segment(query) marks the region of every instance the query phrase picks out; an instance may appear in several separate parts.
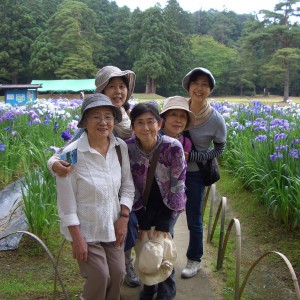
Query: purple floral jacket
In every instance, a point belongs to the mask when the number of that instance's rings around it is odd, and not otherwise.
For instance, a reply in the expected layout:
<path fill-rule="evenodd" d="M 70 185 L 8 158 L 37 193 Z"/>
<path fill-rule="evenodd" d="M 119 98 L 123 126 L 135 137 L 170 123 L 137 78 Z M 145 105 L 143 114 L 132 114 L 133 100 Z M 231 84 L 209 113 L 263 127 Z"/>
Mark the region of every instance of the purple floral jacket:
<path fill-rule="evenodd" d="M 132 175 L 135 187 L 135 196 L 133 210 L 140 210 L 143 206 L 142 201 L 142 197 L 146 182 L 149 164 L 151 158 L 158 146 L 162 143 L 159 158 L 155 172 L 155 176 L 165 205 L 170 209 L 177 213 L 184 211 L 186 202 L 185 186 L 186 168 L 186 164 L 182 146 L 179 141 L 168 136 L 158 136 L 158 145 L 148 154 L 146 154 L 140 149 L 139 144 L 135 136 L 127 140 L 128 149 Z"/>

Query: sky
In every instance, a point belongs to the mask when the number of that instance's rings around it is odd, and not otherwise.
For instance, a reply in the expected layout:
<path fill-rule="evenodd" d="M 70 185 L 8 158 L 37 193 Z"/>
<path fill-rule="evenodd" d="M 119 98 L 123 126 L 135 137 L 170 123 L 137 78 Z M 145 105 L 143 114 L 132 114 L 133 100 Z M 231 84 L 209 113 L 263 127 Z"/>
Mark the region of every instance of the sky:
<path fill-rule="evenodd" d="M 219 11 L 228 10 L 232 10 L 238 14 L 251 13 L 258 13 L 259 11 L 264 9 L 273 11 L 276 4 L 282 1 L 278 0 L 249 0 L 251 1 L 243 0 L 208 0 L 204 1 L 196 0 L 177 0 L 180 6 L 184 11 L 188 11 L 192 13 L 201 9 L 206 11 L 210 9 L 215 9 Z M 167 0 L 114 0 L 120 8 L 125 5 L 131 9 L 131 11 L 138 7 L 142 10 L 148 9 L 149 7 L 153 7 L 156 3 L 160 3 L 161 7 L 163 8 L 166 6 Z"/>

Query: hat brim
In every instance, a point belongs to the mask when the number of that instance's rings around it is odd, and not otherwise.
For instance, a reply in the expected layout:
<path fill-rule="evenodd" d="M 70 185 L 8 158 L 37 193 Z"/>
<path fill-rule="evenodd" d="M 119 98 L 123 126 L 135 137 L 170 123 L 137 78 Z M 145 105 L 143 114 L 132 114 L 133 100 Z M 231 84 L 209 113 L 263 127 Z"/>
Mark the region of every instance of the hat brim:
<path fill-rule="evenodd" d="M 166 255 L 167 256 L 163 258 L 166 260 L 173 266 L 172 268 L 161 268 L 155 272 L 151 274 L 146 274 L 140 271 L 139 266 L 139 256 L 145 242 L 145 240 L 139 241 L 141 240 L 137 240 L 135 247 L 136 255 L 135 264 L 134 262 L 135 270 L 139 278 L 144 284 L 149 285 L 154 285 L 164 281 L 170 276 L 172 272 L 177 258 L 177 252 L 174 241 L 173 241 L 171 236 L 169 234 L 168 237 L 162 239 L 164 246 L 164 255 Z"/>
<path fill-rule="evenodd" d="M 188 130 L 193 127 L 194 127 L 195 121 L 195 115 L 190 111 L 186 109 L 181 106 L 179 106 L 173 105 L 175 106 L 168 107 L 162 110 L 160 113 L 161 116 L 166 113 L 166 112 L 170 110 L 177 109 L 183 110 L 187 112 L 189 116 L 189 121 L 184 130 Z"/>
<path fill-rule="evenodd" d="M 126 103 L 128 100 L 132 95 L 134 89 L 136 76 L 134 72 L 130 70 L 125 70 L 123 71 L 115 71 L 111 72 L 107 80 L 100 85 L 96 87 L 95 93 L 102 93 L 105 88 L 108 84 L 109 80 L 114 77 L 121 77 L 125 76 L 127 78 L 129 86 L 128 85 L 128 90 L 126 99 Z"/>

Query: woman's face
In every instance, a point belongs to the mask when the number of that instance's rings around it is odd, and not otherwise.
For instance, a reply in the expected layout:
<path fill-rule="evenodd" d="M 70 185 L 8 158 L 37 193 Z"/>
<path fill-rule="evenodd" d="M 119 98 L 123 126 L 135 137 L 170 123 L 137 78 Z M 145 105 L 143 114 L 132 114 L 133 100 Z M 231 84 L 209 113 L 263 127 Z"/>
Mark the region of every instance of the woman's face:
<path fill-rule="evenodd" d="M 128 90 L 126 85 L 123 80 L 119 77 L 115 77 L 111 78 L 107 86 L 104 88 L 103 93 L 104 94 L 109 97 L 112 102 L 112 104 L 119 108 L 124 104 L 127 98 Z"/>
<path fill-rule="evenodd" d="M 85 126 L 87 130 L 88 138 L 96 141 L 100 139 L 105 139 L 112 133 L 114 125 L 114 116 L 112 108 L 108 107 L 96 107 L 91 109 L 86 112 L 85 121 Z"/>
<path fill-rule="evenodd" d="M 163 127 L 165 134 L 172 137 L 176 137 L 184 131 L 188 122 L 188 116 L 186 111 L 182 109 L 170 109 L 172 110 L 168 110 L 165 114 L 164 123 L 164 127 Z"/>
<path fill-rule="evenodd" d="M 161 121 L 158 122 L 152 113 L 148 112 L 143 114 L 142 114 L 138 117 L 137 117 L 132 125 L 134 133 L 139 140 L 141 144 L 145 143 L 146 144 L 150 144 L 156 142 L 157 138 L 158 131 L 160 130 L 161 126 Z"/>
<path fill-rule="evenodd" d="M 209 78 L 205 75 L 198 75 L 196 81 L 190 83 L 189 90 L 189 94 L 192 99 L 192 101 L 200 103 L 205 101 L 204 100 L 210 95 L 211 91 Z"/>

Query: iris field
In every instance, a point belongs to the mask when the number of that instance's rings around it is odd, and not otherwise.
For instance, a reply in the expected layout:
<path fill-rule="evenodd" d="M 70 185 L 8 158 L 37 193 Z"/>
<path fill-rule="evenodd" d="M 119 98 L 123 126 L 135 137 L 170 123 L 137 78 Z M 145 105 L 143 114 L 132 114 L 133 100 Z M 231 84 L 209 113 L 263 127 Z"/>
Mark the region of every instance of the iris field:
<path fill-rule="evenodd" d="M 227 125 L 228 134 L 226 150 L 220 160 L 221 164 L 244 182 L 245 187 L 251 190 L 256 196 L 257 200 L 263 202 L 270 215 L 291 228 L 300 228 L 300 105 L 290 102 L 285 106 L 266 106 L 256 100 L 246 105 L 212 101 L 212 105 L 222 114 Z M 51 230 L 58 221 L 56 206 L 55 185 L 55 180 L 48 170 L 46 164 L 47 159 L 73 135 L 77 128 L 78 115 L 80 111 L 81 100 L 55 99 L 39 99 L 24 106 L 13 106 L 0 102 L 0 188 L 19 178 L 24 178 L 23 196 L 25 213 L 29 223 L 29 230 L 47 241 L 50 235 Z M 133 103 L 139 102 L 135 98 Z"/>

